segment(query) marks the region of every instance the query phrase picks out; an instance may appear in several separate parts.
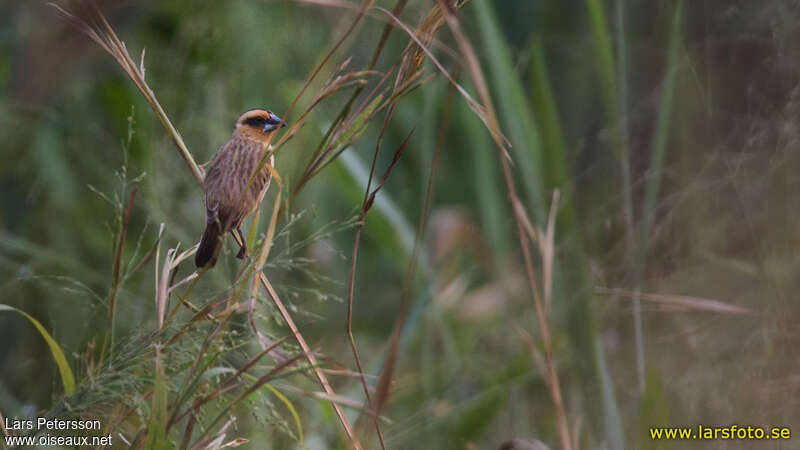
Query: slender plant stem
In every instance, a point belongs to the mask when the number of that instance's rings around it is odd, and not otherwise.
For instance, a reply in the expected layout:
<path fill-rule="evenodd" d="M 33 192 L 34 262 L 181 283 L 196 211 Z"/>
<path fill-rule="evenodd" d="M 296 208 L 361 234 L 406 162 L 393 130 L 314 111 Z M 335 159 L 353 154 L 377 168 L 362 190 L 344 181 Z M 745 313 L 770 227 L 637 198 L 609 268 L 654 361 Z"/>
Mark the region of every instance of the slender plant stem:
<path fill-rule="evenodd" d="M 640 389 L 643 394 L 646 387 L 645 380 L 645 365 L 644 334 L 641 313 L 641 301 L 640 292 L 650 248 L 650 237 L 654 226 L 656 213 L 658 196 L 661 184 L 664 160 L 666 156 L 669 128 L 671 117 L 677 68 L 677 61 L 680 44 L 680 28 L 682 13 L 682 4 L 680 0 L 675 9 L 671 30 L 670 43 L 668 47 L 666 70 L 661 93 L 659 113 L 656 122 L 656 130 L 653 138 L 651 158 L 648 170 L 649 174 L 647 181 L 642 209 L 642 221 L 640 235 L 642 241 L 640 246 L 634 271 L 634 308 L 637 363 L 637 373 L 640 379 Z"/>
<path fill-rule="evenodd" d="M 314 356 L 310 348 L 294 322 L 291 316 L 266 276 L 262 271 L 259 275 L 260 281 L 270 296 L 293 335 L 300 346 L 307 360 L 311 366 L 321 385 L 325 391 L 331 398 L 335 398 L 335 394 L 324 372 L 318 365 Z M 357 437 L 354 433 L 351 425 L 340 406 L 335 401 L 331 400 L 330 402 L 343 426 L 349 440 L 354 449 L 361 450 L 362 447 Z"/>
<path fill-rule="evenodd" d="M 572 442 L 552 353 L 550 328 L 536 280 L 531 253 L 525 233 L 522 203 L 517 194 L 510 163 L 496 116 L 487 84 L 476 55 L 468 39 L 462 29 L 455 8 L 444 0 L 436 0 L 445 14 L 445 18 L 458 44 L 481 102 L 486 115 L 486 123 L 495 144 L 501 164 L 508 195 L 514 214 L 516 229 L 522 252 L 529 289 L 532 295 L 538 321 L 540 334 L 546 357 L 551 394 L 555 409 L 559 433 L 559 438 L 562 450 L 571 450 Z"/>

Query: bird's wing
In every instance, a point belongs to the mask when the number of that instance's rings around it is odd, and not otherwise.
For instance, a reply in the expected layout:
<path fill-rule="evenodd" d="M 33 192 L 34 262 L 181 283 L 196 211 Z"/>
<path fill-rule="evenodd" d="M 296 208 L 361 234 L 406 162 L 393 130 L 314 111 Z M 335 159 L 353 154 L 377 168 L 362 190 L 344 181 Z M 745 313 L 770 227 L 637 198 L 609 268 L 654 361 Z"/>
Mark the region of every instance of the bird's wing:
<path fill-rule="evenodd" d="M 224 220 L 226 215 L 224 211 L 220 211 L 221 205 L 225 210 L 225 205 L 229 202 L 227 197 L 230 196 L 230 187 L 225 184 L 230 182 L 231 177 L 229 173 L 232 158 L 240 144 L 237 139 L 232 138 L 220 147 L 208 165 L 208 169 L 205 176 L 204 183 L 206 214 L 207 223 L 211 223 Z"/>

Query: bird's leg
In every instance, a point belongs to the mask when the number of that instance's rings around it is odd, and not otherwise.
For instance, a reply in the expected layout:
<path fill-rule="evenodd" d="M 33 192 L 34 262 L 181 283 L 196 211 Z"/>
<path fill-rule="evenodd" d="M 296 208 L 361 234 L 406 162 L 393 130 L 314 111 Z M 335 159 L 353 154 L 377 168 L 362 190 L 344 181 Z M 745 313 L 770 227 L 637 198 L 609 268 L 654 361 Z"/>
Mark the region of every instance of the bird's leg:
<path fill-rule="evenodd" d="M 236 256 L 239 259 L 243 259 L 247 256 L 247 252 L 246 241 L 240 226 L 238 226 L 230 231 L 231 233 L 238 237 L 241 242 L 240 249 Z"/>

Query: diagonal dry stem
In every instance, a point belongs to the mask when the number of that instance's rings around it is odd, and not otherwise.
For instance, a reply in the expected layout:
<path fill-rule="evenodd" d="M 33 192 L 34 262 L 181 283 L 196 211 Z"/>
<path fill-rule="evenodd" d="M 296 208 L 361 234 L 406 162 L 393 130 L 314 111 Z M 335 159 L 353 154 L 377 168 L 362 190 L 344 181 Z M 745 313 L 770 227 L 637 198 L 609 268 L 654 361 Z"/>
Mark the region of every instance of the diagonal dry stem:
<path fill-rule="evenodd" d="M 151 107 L 153 111 L 162 124 L 198 183 L 202 185 L 204 177 L 204 172 L 196 163 L 184 142 L 180 134 L 169 119 L 149 85 L 145 82 L 144 57 L 144 51 L 142 52 L 140 63 L 138 67 L 130 55 L 124 42 L 120 40 L 103 14 L 93 2 L 85 2 L 89 6 L 79 15 L 73 14 L 55 3 L 48 3 L 53 7 L 69 22 L 102 48 L 114 58 L 133 82 Z"/>
<path fill-rule="evenodd" d="M 304 355 L 311 366 L 326 394 L 332 397 L 336 396 L 324 372 L 318 366 L 316 360 L 310 348 L 294 322 L 290 314 L 286 308 L 264 273 L 260 271 L 259 279 L 278 309 L 280 313 L 302 350 Z M 349 440 L 353 448 L 357 450 L 362 449 L 360 443 L 342 409 L 336 402 L 330 401 L 330 402 L 343 426 Z"/>

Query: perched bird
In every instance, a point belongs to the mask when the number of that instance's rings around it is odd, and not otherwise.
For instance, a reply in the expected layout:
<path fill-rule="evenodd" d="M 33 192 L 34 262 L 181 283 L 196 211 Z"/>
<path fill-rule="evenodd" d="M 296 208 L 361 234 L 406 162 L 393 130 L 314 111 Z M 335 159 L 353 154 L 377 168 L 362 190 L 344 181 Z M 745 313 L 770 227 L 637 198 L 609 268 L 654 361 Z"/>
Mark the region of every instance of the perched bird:
<path fill-rule="evenodd" d="M 203 187 L 205 192 L 206 224 L 195 258 L 196 267 L 214 267 L 226 232 L 238 235 L 242 245 L 237 257 L 243 259 L 247 253 L 244 236 L 241 229 L 242 221 L 256 209 L 262 200 L 270 183 L 271 173 L 263 164 L 255 174 L 257 164 L 261 161 L 267 149 L 270 134 L 286 124 L 271 111 L 263 109 L 253 109 L 242 114 L 237 121 L 232 136 L 217 152 L 208 165 Z M 271 155 L 269 163 L 274 165 L 274 157 Z"/>

